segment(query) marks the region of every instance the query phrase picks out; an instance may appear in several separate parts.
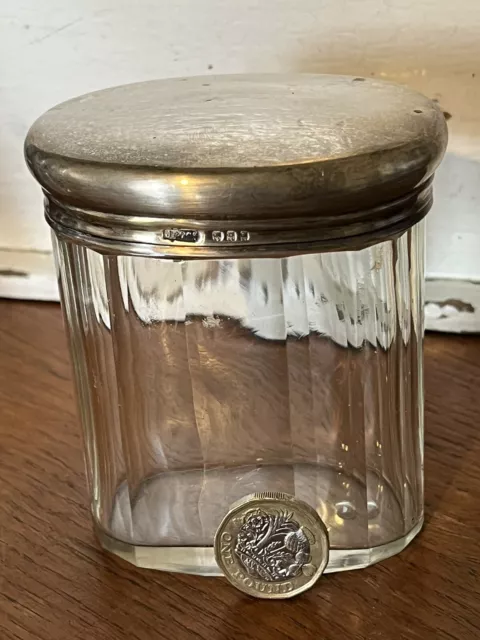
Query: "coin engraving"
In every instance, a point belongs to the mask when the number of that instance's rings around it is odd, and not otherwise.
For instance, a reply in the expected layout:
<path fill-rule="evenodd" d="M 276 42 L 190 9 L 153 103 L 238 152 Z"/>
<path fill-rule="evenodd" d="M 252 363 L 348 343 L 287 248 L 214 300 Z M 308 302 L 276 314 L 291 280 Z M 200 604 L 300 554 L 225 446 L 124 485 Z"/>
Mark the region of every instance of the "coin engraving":
<path fill-rule="evenodd" d="M 257 597 L 274 599 L 291 597 L 306 590 L 313 585 L 322 573 L 328 561 L 328 533 L 318 513 L 309 505 L 287 494 L 270 492 L 247 496 L 233 505 L 219 526 L 215 539 L 215 556 L 218 564 L 229 581 L 240 590 Z"/>
<path fill-rule="evenodd" d="M 293 514 L 283 510 L 269 514 L 261 509 L 248 511 L 236 538 L 235 552 L 245 570 L 250 576 L 268 581 L 282 581 L 297 576 L 311 560 L 310 543 L 305 532 L 298 522 L 293 519 Z"/>

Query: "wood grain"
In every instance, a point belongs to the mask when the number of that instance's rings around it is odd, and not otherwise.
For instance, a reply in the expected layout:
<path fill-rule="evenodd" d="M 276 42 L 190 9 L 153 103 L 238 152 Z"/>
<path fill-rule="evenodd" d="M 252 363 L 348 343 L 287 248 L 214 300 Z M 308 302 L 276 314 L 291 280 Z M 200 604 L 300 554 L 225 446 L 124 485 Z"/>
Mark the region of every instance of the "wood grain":
<path fill-rule="evenodd" d="M 325 576 L 312 591 L 291 601 L 269 602 L 249 600 L 219 579 L 168 574 L 138 569 L 101 551 L 93 536 L 87 506 L 80 432 L 77 423 L 70 368 L 60 311 L 57 305 L 1 301 L 0 306 L 0 640 L 190 640 L 250 639 L 275 640 L 312 638 L 326 640 L 342 638 L 382 640 L 467 640 L 480 638 L 480 400 L 480 337 L 426 336 L 426 526 L 419 538 L 401 555 L 365 570 Z"/>

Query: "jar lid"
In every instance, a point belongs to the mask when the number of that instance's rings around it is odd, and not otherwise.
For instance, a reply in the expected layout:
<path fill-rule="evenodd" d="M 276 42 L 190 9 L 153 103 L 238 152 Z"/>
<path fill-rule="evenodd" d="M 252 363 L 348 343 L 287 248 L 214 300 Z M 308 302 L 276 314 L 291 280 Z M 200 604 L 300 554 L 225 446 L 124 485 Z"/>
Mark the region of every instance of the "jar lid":
<path fill-rule="evenodd" d="M 169 79 L 115 87 L 76 98 L 47 111 L 32 127 L 25 142 L 27 163 L 47 194 L 46 217 L 58 233 L 101 250 L 140 255 L 171 255 L 201 257 L 255 254 L 277 254 L 357 248 L 397 235 L 423 217 L 431 205 L 431 177 L 444 152 L 447 138 L 445 119 L 435 103 L 408 88 L 372 79 L 326 75 L 233 75 Z"/>

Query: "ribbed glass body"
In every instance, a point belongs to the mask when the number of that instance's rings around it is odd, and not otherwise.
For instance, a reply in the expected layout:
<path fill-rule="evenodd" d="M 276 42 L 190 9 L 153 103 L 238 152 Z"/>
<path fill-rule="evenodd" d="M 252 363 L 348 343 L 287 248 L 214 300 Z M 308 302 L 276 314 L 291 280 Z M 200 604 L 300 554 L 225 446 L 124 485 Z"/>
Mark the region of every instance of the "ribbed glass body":
<path fill-rule="evenodd" d="M 422 222 L 399 237 L 361 250 L 275 258 L 186 260 L 104 255 L 59 238 L 55 243 L 65 315 L 69 333 L 85 442 L 87 471 L 96 531 L 105 547 L 141 566 L 210 574 L 218 573 L 212 550 L 215 529 L 234 501 L 256 491 L 283 491 L 304 500 L 317 510 L 328 529 L 331 549 L 329 570 L 365 566 L 402 549 L 421 527 L 423 514 L 423 396 L 422 371 L 424 240 Z"/>

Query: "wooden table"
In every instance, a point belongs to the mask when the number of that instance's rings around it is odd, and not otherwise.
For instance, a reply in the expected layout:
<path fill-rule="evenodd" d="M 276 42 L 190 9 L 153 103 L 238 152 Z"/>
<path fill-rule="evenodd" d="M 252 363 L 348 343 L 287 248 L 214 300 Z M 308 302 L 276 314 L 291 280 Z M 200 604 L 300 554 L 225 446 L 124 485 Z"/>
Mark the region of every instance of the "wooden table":
<path fill-rule="evenodd" d="M 252 639 L 273 640 L 313 638 L 321 640 L 354 639 L 390 640 L 409 639 L 467 640 L 480 638 L 480 338 L 428 334 L 426 342 L 426 525 L 423 533 L 400 555 L 366 570 L 325 576 L 314 589 L 291 601 L 271 602 L 253 600 L 243 596 L 222 580 L 140 570 L 101 551 L 93 536 L 87 506 L 82 457 L 82 442 L 76 416 L 69 360 L 58 305 L 0 301 L 0 640 L 123 640 Z"/>

